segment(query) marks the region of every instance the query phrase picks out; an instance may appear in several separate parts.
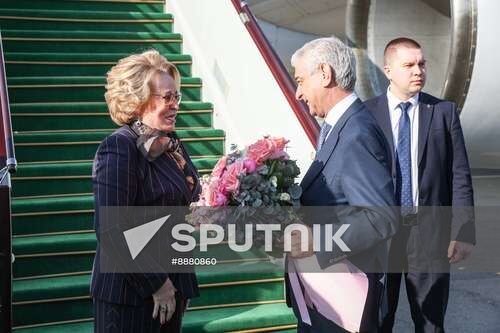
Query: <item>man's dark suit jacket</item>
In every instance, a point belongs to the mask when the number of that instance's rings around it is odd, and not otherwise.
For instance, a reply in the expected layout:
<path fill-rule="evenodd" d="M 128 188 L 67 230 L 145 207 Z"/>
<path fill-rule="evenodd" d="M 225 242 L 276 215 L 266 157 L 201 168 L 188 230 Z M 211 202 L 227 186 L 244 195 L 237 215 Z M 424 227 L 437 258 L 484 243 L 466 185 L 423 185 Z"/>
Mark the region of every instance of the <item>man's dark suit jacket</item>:
<path fill-rule="evenodd" d="M 386 269 L 389 247 L 388 239 L 396 233 L 398 224 L 396 212 L 392 208 L 395 204 L 394 192 L 390 169 L 390 152 L 384 135 L 373 117 L 358 98 L 344 113 L 333 128 L 302 181 L 301 186 L 303 190 L 301 202 L 305 207 L 316 206 L 320 214 L 311 217 L 306 223 L 349 224 L 350 226 L 341 238 L 352 252 L 342 252 L 334 245 L 334 252 L 323 251 L 315 254 L 322 269 L 346 258 L 363 270 L 374 274 L 367 274 L 369 279 L 369 292 L 365 306 L 361 331 L 371 331 L 377 327 L 383 286 L 379 281 Z M 294 302 L 293 297 L 289 297 L 290 287 L 287 279 L 287 298 L 290 305 Z"/>
<path fill-rule="evenodd" d="M 418 227 L 425 244 L 422 248 L 430 260 L 446 258 L 450 239 L 475 244 L 475 235 L 473 202 L 473 193 L 470 170 L 461 126 L 455 104 L 451 102 L 442 100 L 425 93 L 419 93 L 419 136 L 418 140 L 419 192 Z M 384 133 L 390 145 L 393 156 L 393 179 L 396 179 L 395 159 L 394 154 L 395 150 L 386 93 L 365 102 L 366 107 L 370 109 Z"/>
<path fill-rule="evenodd" d="M 193 191 L 189 190 L 184 175 L 173 159 L 164 154 L 150 162 L 143 156 L 136 146 L 137 134 L 126 124 L 118 129 L 101 143 L 96 154 L 93 167 L 93 182 L 95 201 L 95 227 L 98 238 L 97 249 L 94 264 L 91 285 L 91 296 L 100 300 L 116 304 L 141 305 L 148 301 L 152 301 L 152 294 L 158 290 L 169 277 L 182 297 L 188 298 L 198 295 L 196 276 L 191 273 L 177 274 L 169 273 L 101 273 L 101 262 L 112 260 L 102 251 L 99 239 L 100 220 L 99 215 L 99 207 L 110 206 L 187 206 L 196 199 L 200 191 L 197 179 L 195 179 L 196 187 Z M 184 157 L 196 175 L 195 169 L 190 159 L 185 152 Z M 125 239 L 120 239 L 116 240 L 123 243 Z"/>

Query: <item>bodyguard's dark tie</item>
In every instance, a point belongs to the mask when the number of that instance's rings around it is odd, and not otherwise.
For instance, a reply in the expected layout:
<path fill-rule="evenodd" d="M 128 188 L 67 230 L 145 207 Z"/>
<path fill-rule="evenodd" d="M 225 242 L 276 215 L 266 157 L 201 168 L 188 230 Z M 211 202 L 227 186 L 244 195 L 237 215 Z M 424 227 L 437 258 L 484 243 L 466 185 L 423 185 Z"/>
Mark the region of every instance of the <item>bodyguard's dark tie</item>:
<path fill-rule="evenodd" d="M 408 112 L 412 104 L 409 101 L 398 105 L 402 112 L 399 122 L 399 128 L 397 150 L 397 182 L 396 197 L 401 207 L 401 212 L 403 216 L 413 212 L 412 185 L 411 146 L 411 131 L 410 120 Z"/>
<path fill-rule="evenodd" d="M 317 146 L 316 150 L 319 151 L 323 145 L 329 132 L 332 127 L 333 126 L 329 125 L 326 121 L 324 121 L 321 127 L 320 132 L 318 139 Z"/>

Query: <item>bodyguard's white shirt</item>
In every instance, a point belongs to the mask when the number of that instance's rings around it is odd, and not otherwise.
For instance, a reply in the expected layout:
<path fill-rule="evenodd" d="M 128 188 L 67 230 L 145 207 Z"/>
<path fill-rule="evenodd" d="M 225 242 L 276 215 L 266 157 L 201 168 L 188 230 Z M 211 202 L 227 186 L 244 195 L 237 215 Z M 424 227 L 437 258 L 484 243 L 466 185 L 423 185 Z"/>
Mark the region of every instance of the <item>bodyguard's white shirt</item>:
<path fill-rule="evenodd" d="M 357 95 L 353 92 L 340 101 L 328 112 L 326 117 L 325 117 L 324 121 L 332 127 L 325 138 L 325 143 L 334 127 L 338 121 L 351 105 L 358 99 Z"/>
<path fill-rule="evenodd" d="M 418 114 L 419 110 L 419 106 L 418 102 L 419 94 L 417 94 L 406 101 L 402 101 L 392 94 L 389 88 L 387 90 L 388 105 L 392 131 L 394 147 L 395 151 L 397 151 L 399 128 L 399 123 L 402 112 L 398 105 L 403 102 L 410 102 L 412 105 L 408 111 L 408 115 L 410 119 L 410 134 L 411 138 L 410 143 L 411 147 L 411 165 L 412 195 L 414 206 L 418 206 L 418 196 L 419 192 L 418 185 L 418 143 L 419 121 Z"/>

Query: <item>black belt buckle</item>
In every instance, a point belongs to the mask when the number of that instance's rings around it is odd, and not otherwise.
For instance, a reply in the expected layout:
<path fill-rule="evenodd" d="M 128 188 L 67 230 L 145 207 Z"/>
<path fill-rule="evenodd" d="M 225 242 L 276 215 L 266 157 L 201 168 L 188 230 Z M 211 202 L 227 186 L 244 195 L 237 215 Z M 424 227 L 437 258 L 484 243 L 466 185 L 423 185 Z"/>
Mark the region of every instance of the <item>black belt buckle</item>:
<path fill-rule="evenodd" d="M 402 225 L 407 227 L 411 227 L 417 225 L 418 223 L 418 214 L 414 213 L 416 214 L 409 214 L 402 216 Z"/>

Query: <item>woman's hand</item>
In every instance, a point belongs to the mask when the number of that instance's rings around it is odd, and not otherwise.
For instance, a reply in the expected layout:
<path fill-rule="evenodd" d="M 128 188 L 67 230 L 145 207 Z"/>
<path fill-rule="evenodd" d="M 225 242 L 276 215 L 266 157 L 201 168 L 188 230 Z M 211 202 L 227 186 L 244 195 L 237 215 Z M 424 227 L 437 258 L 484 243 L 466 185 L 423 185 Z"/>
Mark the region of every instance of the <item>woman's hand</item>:
<path fill-rule="evenodd" d="M 156 319 L 159 312 L 160 316 L 160 321 L 161 325 L 162 325 L 169 321 L 175 311 L 176 304 L 175 295 L 176 289 L 172 283 L 170 279 L 167 279 L 160 289 L 159 289 L 152 295 L 154 302 L 153 319 Z"/>

